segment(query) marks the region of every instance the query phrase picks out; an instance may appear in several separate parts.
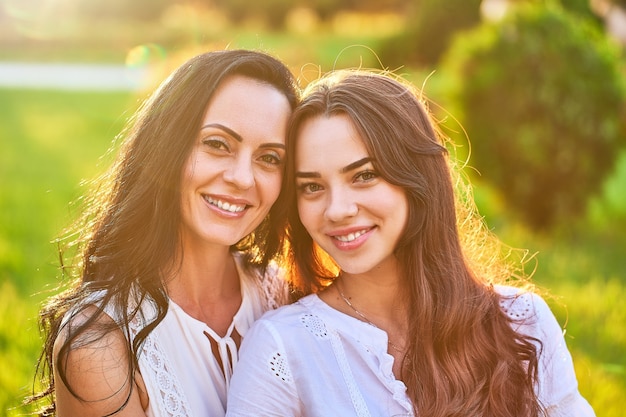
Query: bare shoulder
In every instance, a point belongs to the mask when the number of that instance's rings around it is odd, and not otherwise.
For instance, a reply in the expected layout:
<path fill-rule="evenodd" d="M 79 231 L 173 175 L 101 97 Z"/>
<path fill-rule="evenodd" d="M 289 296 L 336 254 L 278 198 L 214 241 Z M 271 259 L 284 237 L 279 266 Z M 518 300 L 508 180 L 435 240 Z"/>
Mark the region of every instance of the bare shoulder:
<path fill-rule="evenodd" d="M 130 375 L 130 359 L 127 346 L 128 342 L 122 331 L 118 328 L 105 332 L 99 329 L 104 325 L 113 324 L 113 320 L 108 315 L 98 312 L 96 307 L 90 307 L 73 317 L 60 333 L 55 342 L 53 357 L 54 363 L 64 368 L 65 380 L 61 379 L 60 371 L 55 365 L 54 373 L 57 413 L 58 417 L 81 415 L 87 417 L 108 415 L 123 407 L 115 416 L 120 417 L 145 416 L 144 408 L 147 404 L 145 393 L 141 380 L 137 381 L 134 375 Z M 61 348 L 68 339 L 71 329 L 86 322 L 93 314 L 99 314 L 93 325 L 72 341 L 68 349 L 62 351 Z"/>

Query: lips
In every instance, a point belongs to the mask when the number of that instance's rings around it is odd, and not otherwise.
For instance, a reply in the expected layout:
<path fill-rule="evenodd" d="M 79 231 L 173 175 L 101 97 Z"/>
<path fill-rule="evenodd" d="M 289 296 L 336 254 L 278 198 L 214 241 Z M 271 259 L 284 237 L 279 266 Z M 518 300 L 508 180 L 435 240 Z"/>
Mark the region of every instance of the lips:
<path fill-rule="evenodd" d="M 356 239 L 366 233 L 372 229 L 364 229 L 342 235 L 338 235 L 332 236 L 333 238 L 342 242 L 346 242 L 346 243 L 354 241 Z"/>
<path fill-rule="evenodd" d="M 356 227 L 348 229 L 337 230 L 328 234 L 335 247 L 343 251 L 350 251 L 355 250 L 360 247 L 365 243 L 376 226 L 370 227 Z"/>
<path fill-rule="evenodd" d="M 211 205 L 220 209 L 221 210 L 226 211 L 232 213 L 239 213 L 244 211 L 248 206 L 247 204 L 230 202 L 220 199 L 205 195 L 203 197 L 206 202 Z"/>

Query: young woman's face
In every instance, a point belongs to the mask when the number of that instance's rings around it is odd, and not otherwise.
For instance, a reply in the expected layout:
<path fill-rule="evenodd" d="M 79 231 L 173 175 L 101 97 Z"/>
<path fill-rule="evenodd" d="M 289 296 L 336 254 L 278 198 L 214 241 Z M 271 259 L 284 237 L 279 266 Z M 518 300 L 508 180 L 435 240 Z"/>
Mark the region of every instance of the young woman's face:
<path fill-rule="evenodd" d="M 332 256 L 344 272 L 352 274 L 367 273 L 395 261 L 393 253 L 408 219 L 408 201 L 402 188 L 392 185 L 381 178 L 374 168 L 373 163 L 361 139 L 349 118 L 343 114 L 329 117 L 321 116 L 307 120 L 301 126 L 297 140 L 295 163 L 298 195 L 297 199 L 299 216 L 303 224 L 316 243 Z"/>
<path fill-rule="evenodd" d="M 206 243 L 222 246 L 231 246 L 249 234 L 262 222 L 279 195 L 284 165 L 286 129 L 291 110 L 287 98 L 274 87 L 243 76 L 234 76 L 224 80 L 211 99 L 204 116 L 198 136 L 183 171 L 182 190 L 182 230 L 185 244 Z"/>

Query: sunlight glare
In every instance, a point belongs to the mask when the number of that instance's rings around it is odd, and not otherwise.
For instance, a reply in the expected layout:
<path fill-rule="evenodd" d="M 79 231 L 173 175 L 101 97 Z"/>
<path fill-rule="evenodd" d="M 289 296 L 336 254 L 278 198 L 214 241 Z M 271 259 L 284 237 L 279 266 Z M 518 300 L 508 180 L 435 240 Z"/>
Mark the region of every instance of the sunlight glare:
<path fill-rule="evenodd" d="M 36 39 L 44 39 L 54 37 L 62 33 L 66 25 L 58 24 L 72 13 L 72 8 L 69 0 L 1 0 L 0 5 L 8 19 L 11 25 L 20 35 Z"/>

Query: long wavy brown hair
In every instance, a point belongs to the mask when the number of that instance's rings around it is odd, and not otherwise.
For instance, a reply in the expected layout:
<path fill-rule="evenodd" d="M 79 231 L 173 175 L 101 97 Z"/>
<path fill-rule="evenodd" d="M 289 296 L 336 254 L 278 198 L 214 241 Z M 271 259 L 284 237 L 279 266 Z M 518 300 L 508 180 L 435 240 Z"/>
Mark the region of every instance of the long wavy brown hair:
<path fill-rule="evenodd" d="M 164 271 L 180 253 L 179 231 L 181 220 L 180 195 L 182 171 L 197 136 L 206 107 L 221 82 L 234 75 L 240 75 L 269 84 L 285 95 L 293 110 L 299 97 L 297 82 L 287 67 L 278 60 L 262 52 L 245 50 L 210 51 L 190 59 L 173 72 L 141 106 L 123 133 L 116 160 L 110 169 L 94 182 L 95 187 L 86 198 L 83 215 L 59 241 L 63 246 L 59 247 L 62 273 L 71 280 L 63 293 L 50 299 L 40 312 L 40 326 L 46 339 L 37 369 L 36 384 L 43 384 L 43 389 L 26 401 L 32 403 L 44 403 L 40 415 L 55 415 L 53 365 L 64 383 L 76 395 L 68 383 L 62 363 L 72 348 L 90 343 L 106 332 L 121 328 L 127 335 L 129 322 L 134 312 L 128 312 L 128 305 L 140 306 L 144 302 L 152 303 L 157 313 L 156 319 L 143 328 L 127 347 L 129 363 L 129 383 L 137 367 L 137 356 L 142 342 L 167 314 L 168 300 L 164 286 Z M 282 246 L 286 215 L 282 204 L 275 204 L 265 220 L 254 232 L 232 247 L 231 251 L 244 251 L 246 264 L 265 268 L 271 259 L 283 252 Z M 53 346 L 63 323 L 73 323 L 65 316 L 85 314 L 89 303 L 84 300 L 96 291 L 105 293 L 98 306 L 112 305 L 122 318 L 121 322 L 104 325 L 98 319 L 102 311 L 91 314 L 88 320 L 68 327 L 69 335 L 60 349 L 57 361 L 53 364 Z"/>
<path fill-rule="evenodd" d="M 538 356 L 542 345 L 538 340 L 516 333 L 512 328 L 512 320 L 500 308 L 501 297 L 492 284 L 510 281 L 513 269 L 503 264 L 484 265 L 490 254 L 475 254 L 475 250 L 493 251 L 494 246 L 486 247 L 495 237 L 489 235 L 473 207 L 473 199 L 460 184 L 461 175 L 455 172 L 444 138 L 428 108 L 425 99 L 409 84 L 390 74 L 362 70 L 333 72 L 308 86 L 291 120 L 285 184 L 290 194 L 289 221 L 290 252 L 301 293 L 316 292 L 333 281 L 338 268 L 314 242 L 298 218 L 294 176 L 295 152 L 299 130 L 305 121 L 318 116 L 344 115 L 349 117 L 364 143 L 376 169 L 385 180 L 404 189 L 408 198 L 409 210 L 408 221 L 395 252 L 401 266 L 409 321 L 408 349 L 405 357 L 401 376 L 407 387 L 417 415 L 421 417 L 482 416 L 536 417 L 543 413 L 534 389 L 538 373 Z"/>

